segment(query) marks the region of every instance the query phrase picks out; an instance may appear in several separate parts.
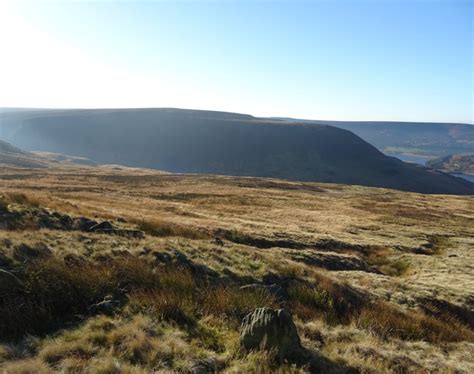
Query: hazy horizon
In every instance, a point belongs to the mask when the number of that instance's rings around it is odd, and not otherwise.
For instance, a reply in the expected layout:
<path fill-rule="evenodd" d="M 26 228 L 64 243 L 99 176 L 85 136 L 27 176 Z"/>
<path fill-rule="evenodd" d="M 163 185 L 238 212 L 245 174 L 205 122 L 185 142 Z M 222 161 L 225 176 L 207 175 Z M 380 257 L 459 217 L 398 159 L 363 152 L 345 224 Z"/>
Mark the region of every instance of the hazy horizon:
<path fill-rule="evenodd" d="M 401 121 L 395 120 L 376 119 L 366 120 L 337 120 L 329 118 L 304 118 L 296 117 L 274 116 L 260 116 L 249 113 L 245 113 L 228 110 L 212 110 L 204 108 L 192 108 L 170 107 L 132 107 L 128 106 L 118 107 L 19 107 L 21 106 L 13 107 L 0 107 L 0 112 L 3 110 L 142 110 L 157 110 L 164 109 L 179 110 L 202 111 L 220 112 L 247 115 L 257 118 L 276 119 L 293 119 L 301 121 L 341 122 L 368 123 L 406 123 L 446 124 L 467 125 L 474 126 L 474 122 L 471 123 L 467 122 L 457 122 L 435 121 L 415 121 L 405 120 Z"/>
<path fill-rule="evenodd" d="M 9 1 L 0 3 L 0 39 L 3 57 L 0 61 L 0 107 L 24 107 L 64 109 L 87 108 L 179 108 L 246 113 L 260 117 L 286 117 L 336 121 L 385 121 L 474 123 L 473 88 L 472 1 L 435 2 L 406 1 L 377 3 L 368 1 L 300 2 L 186 2 L 55 2 Z"/>

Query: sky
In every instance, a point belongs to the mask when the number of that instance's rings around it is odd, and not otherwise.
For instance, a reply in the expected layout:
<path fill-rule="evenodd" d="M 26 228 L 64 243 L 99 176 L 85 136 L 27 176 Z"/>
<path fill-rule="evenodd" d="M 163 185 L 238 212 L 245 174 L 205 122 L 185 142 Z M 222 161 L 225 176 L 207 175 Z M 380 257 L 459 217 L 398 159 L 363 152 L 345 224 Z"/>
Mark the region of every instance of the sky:
<path fill-rule="evenodd" d="M 171 107 L 231 111 L 256 115 L 333 120 L 373 120 L 455 122 L 474 123 L 474 1 L 361 0 L 343 1 L 127 1 L 16 1 L 0 0 L 0 107 L 96 108 L 101 107 Z"/>

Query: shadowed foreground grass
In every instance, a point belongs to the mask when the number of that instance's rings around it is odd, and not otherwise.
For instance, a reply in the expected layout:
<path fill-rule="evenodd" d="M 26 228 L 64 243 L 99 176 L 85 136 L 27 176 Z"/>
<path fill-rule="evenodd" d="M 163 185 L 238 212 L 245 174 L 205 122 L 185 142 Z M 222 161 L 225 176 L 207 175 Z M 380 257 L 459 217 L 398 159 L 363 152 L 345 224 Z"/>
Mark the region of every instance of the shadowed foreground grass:
<path fill-rule="evenodd" d="M 3 290 L 0 308 L 0 335 L 18 340 L 28 334 L 45 334 L 61 327 L 65 324 L 79 321 L 87 314 L 90 306 L 101 301 L 108 295 L 116 295 L 116 299 L 122 299 L 128 313 L 146 313 L 162 320 L 185 326 L 194 326 L 198 318 L 204 315 L 225 316 L 236 328 L 243 316 L 254 309 L 265 306 L 272 307 L 285 306 L 296 316 L 308 320 L 320 317 L 332 324 L 348 324 L 353 323 L 383 338 L 390 337 L 413 340 L 424 340 L 435 343 L 463 341 L 474 341 L 474 335 L 470 329 L 459 322 L 453 317 L 435 318 L 418 311 L 403 311 L 386 303 L 370 302 L 346 285 L 337 284 L 320 274 L 317 283 L 312 284 L 294 279 L 288 289 L 289 296 L 288 301 L 279 302 L 264 290 L 241 290 L 238 283 L 220 286 L 219 282 L 203 278 L 201 274 L 182 267 L 156 267 L 139 258 L 131 257 L 117 259 L 104 263 L 92 263 L 69 267 L 64 261 L 55 258 L 32 261 L 13 270 L 24 286 L 18 289 L 12 288 Z"/>
<path fill-rule="evenodd" d="M 24 356 L 20 348 L 30 336 L 45 336 L 50 333 L 57 337 L 32 349 L 37 355 L 36 361 L 22 361 L 23 368 L 13 364 L 8 371 L 25 370 L 29 365 L 40 368 L 74 366 L 76 371 L 95 362 L 94 371 L 106 364 L 104 356 L 116 357 L 122 362 L 120 372 L 128 372 L 137 366 L 149 370 L 166 362 L 175 369 L 186 368 L 188 355 L 198 356 L 212 350 L 217 355 L 227 354 L 227 359 L 240 359 L 237 343 L 238 327 L 243 316 L 258 307 L 286 307 L 302 322 L 320 320 L 334 326 L 354 325 L 383 341 L 392 338 L 417 341 L 423 340 L 436 344 L 465 341 L 474 342 L 474 335 L 471 330 L 453 318 L 436 319 L 417 311 L 403 311 L 385 303 L 369 303 L 347 285 L 338 284 L 323 275 L 317 275 L 318 283 L 311 284 L 295 278 L 288 289 L 289 299 L 280 303 L 271 295 L 264 291 L 241 290 L 238 284 L 220 285 L 182 267 L 155 267 L 141 259 L 132 257 L 124 259 L 117 259 L 105 264 L 97 263 L 70 267 L 57 258 L 32 261 L 13 269 L 24 288 L 3 290 L 0 308 L 0 335 L 17 343 L 11 346 L 3 346 L 2 359 Z M 124 301 L 112 315 L 95 317 L 88 307 L 114 293 Z M 254 361 L 255 369 L 273 373 L 277 368 L 269 361 Z M 244 366 L 251 365 L 251 355 Z"/>

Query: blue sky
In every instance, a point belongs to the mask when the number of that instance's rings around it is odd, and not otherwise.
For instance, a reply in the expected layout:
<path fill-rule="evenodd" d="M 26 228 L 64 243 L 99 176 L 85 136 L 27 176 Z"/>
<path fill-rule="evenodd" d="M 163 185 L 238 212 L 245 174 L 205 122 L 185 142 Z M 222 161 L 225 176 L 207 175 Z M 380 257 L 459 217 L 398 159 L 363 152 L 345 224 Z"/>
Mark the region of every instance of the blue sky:
<path fill-rule="evenodd" d="M 162 1 L 36 2 L 0 2 L 0 43 L 2 47 L 0 63 L 0 106 L 75 107 L 173 107 L 224 110 L 264 116 L 289 116 L 303 118 L 345 120 L 384 120 L 474 122 L 473 1 Z"/>

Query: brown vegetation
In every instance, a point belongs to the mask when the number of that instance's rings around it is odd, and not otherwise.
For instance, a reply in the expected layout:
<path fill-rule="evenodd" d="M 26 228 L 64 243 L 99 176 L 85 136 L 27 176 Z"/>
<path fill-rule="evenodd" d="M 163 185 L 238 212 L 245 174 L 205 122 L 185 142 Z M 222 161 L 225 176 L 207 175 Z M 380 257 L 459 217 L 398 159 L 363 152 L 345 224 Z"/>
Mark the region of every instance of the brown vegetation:
<path fill-rule="evenodd" d="M 206 359 L 225 373 L 302 372 L 317 369 L 326 373 L 361 372 L 467 373 L 473 371 L 474 333 L 472 329 L 472 290 L 474 275 L 468 263 L 472 262 L 473 228 L 472 197 L 428 196 L 359 187 L 288 183 L 247 178 L 165 175 L 145 170 L 79 169 L 32 171 L 29 179 L 16 170 L 6 170 L 0 193 L 0 219 L 11 219 L 13 212 L 32 212 L 39 209 L 119 223 L 120 227 L 145 231 L 147 237 L 140 239 L 90 232 L 21 226 L 15 230 L 0 228 L 0 268 L 11 274 L 14 287 L 0 287 L 0 371 L 8 373 L 91 372 L 117 373 L 186 372 Z M 276 365 L 266 352 L 243 353 L 239 348 L 239 325 L 243 316 L 261 306 L 288 309 L 294 317 L 304 345 L 316 359 L 317 366 Z"/>

